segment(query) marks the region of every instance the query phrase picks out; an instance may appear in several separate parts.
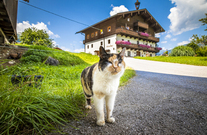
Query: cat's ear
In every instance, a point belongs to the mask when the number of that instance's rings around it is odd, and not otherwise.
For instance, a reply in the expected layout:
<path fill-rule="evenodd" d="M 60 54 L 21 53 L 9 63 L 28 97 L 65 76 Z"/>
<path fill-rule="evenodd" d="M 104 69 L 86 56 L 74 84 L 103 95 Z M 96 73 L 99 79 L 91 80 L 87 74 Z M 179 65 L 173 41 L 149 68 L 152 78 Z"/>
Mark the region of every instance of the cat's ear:
<path fill-rule="evenodd" d="M 120 53 L 120 55 L 123 59 L 125 55 L 125 53 L 126 47 L 125 49 L 124 47 Z"/>
<path fill-rule="evenodd" d="M 107 54 L 105 50 L 102 46 L 100 46 L 99 51 L 99 57 L 101 58 L 105 58 L 105 57 Z"/>

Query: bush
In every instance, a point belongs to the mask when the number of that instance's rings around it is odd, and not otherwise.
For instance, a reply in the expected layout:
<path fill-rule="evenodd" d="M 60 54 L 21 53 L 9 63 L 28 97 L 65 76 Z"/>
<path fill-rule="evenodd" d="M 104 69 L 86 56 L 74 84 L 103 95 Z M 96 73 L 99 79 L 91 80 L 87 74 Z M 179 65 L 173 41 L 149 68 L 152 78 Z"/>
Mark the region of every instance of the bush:
<path fill-rule="evenodd" d="M 195 53 L 192 48 L 185 46 L 178 46 L 174 48 L 171 53 L 170 56 L 194 56 L 195 54 Z"/>
<path fill-rule="evenodd" d="M 207 56 L 207 46 L 203 47 L 200 47 L 196 52 L 198 57 L 199 56 Z"/>
<path fill-rule="evenodd" d="M 49 53 L 48 52 L 44 52 L 40 50 L 29 50 L 22 56 L 24 57 L 20 60 L 24 63 L 28 63 L 37 62 L 41 62 L 45 60 L 48 56 Z"/>

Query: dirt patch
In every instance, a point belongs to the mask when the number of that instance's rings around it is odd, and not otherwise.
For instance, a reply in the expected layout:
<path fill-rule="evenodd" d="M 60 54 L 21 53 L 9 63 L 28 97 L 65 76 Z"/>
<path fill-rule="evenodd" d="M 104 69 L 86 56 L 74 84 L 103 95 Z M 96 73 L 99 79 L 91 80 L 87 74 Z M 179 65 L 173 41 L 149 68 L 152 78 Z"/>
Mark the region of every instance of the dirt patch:
<path fill-rule="evenodd" d="M 3 68 L 12 66 L 16 65 L 20 63 L 20 60 L 18 59 L 13 59 L 9 58 L 10 54 L 14 54 L 21 53 L 23 54 L 29 49 L 25 47 L 22 47 L 14 45 L 0 45 L 0 66 L 3 66 Z"/>

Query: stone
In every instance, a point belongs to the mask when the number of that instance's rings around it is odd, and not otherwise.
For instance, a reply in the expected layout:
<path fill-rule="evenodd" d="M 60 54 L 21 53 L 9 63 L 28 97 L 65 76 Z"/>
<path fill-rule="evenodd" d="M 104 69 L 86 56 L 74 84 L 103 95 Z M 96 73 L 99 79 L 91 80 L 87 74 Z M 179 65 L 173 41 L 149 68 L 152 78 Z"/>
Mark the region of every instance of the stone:
<path fill-rule="evenodd" d="M 49 56 L 45 63 L 46 64 L 57 66 L 59 65 L 59 61 Z"/>
<path fill-rule="evenodd" d="M 13 65 L 15 62 L 16 61 L 12 60 L 8 62 L 9 64 Z"/>

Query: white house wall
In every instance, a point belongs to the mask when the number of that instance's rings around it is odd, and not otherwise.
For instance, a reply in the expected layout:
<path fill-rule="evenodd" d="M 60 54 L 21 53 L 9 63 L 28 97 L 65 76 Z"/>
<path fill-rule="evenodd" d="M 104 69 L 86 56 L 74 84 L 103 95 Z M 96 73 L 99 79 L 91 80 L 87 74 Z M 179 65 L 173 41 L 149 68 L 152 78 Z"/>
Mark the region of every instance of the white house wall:
<path fill-rule="evenodd" d="M 85 46 L 85 52 L 88 53 L 95 55 L 98 55 L 94 53 L 96 52 L 94 51 L 99 51 L 99 47 L 101 46 L 101 42 L 103 42 L 103 45 L 102 45 L 104 48 L 104 38 L 100 39 L 86 43 Z M 110 53 L 116 53 L 116 49 L 117 50 L 115 42 L 116 42 L 116 34 L 106 37 L 105 38 L 105 50 L 110 50 Z M 108 44 L 108 40 L 110 40 L 110 44 Z M 93 43 L 93 49 L 91 46 Z M 89 49 L 87 48 L 89 45 Z"/>

